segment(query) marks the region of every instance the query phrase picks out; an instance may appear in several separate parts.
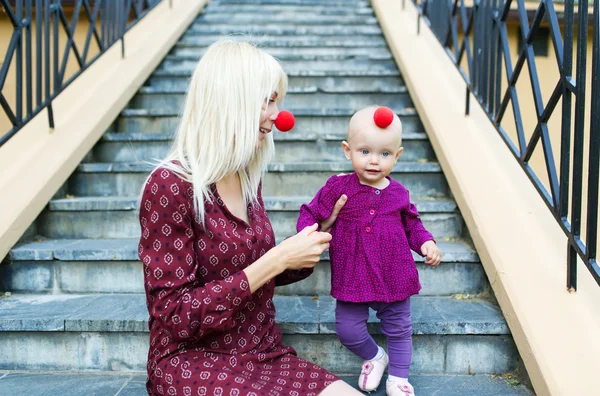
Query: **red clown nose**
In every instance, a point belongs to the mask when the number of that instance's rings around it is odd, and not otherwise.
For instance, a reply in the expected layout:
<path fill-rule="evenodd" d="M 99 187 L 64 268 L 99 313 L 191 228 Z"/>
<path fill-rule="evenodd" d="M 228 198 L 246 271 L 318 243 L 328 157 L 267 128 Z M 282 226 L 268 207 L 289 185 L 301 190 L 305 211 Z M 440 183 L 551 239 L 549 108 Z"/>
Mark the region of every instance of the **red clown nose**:
<path fill-rule="evenodd" d="M 295 119 L 292 113 L 288 111 L 284 110 L 279 112 L 277 117 L 275 121 L 275 125 L 278 130 L 282 132 L 286 132 L 292 129 L 295 123 Z"/>
<path fill-rule="evenodd" d="M 381 128 L 387 128 L 393 121 L 394 115 L 391 109 L 385 106 L 380 106 L 375 112 L 373 117 L 376 125 Z"/>

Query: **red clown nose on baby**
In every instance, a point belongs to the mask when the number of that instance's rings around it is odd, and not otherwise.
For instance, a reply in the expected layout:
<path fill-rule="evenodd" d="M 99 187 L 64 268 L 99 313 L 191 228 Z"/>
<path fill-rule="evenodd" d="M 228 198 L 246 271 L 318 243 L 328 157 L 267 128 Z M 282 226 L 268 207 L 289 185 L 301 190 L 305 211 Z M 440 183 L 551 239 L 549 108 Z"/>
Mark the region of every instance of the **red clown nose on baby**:
<path fill-rule="evenodd" d="M 295 123 L 295 119 L 292 113 L 288 111 L 284 110 L 280 111 L 275 121 L 275 125 L 278 130 L 282 132 L 287 132 L 293 128 Z"/>
<path fill-rule="evenodd" d="M 386 128 L 392 123 L 394 118 L 394 114 L 391 109 L 385 106 L 380 106 L 375 112 L 373 116 L 376 125 L 381 128 Z"/>

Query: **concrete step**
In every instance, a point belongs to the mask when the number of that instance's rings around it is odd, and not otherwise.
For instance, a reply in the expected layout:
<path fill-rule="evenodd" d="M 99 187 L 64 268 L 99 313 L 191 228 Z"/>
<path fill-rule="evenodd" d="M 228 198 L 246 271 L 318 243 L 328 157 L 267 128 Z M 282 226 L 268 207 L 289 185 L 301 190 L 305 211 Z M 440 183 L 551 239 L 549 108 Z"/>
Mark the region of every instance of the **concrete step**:
<path fill-rule="evenodd" d="M 52 200 L 49 205 L 36 222 L 36 227 L 38 234 L 51 239 L 120 238 L 140 238 L 140 229 L 137 208 L 137 198 L 109 197 L 85 197 Z M 426 228 L 433 234 L 436 239 L 449 238 L 459 238 L 462 234 L 463 225 L 462 218 L 456 209 L 456 204 L 449 200 L 428 200 L 415 202 Z M 271 222 L 277 238 L 283 238 L 296 234 L 296 222 L 298 218 L 301 204 L 310 202 L 312 197 L 265 197 L 265 204 Z"/>
<path fill-rule="evenodd" d="M 338 26 L 357 25 L 366 26 L 373 25 L 378 26 L 377 18 L 368 13 L 361 15 L 352 14 L 348 13 L 344 14 L 333 15 L 303 10 L 291 11 L 280 8 L 278 14 L 261 14 L 221 12 L 218 8 L 213 11 L 208 10 L 200 15 L 191 26 L 190 30 L 194 31 L 199 27 L 223 24 L 248 25 L 256 24 L 289 27 L 293 28 L 296 26 L 328 26 L 333 25 Z"/>
<path fill-rule="evenodd" d="M 363 25 L 362 21 L 353 26 L 333 24 L 325 26 L 304 24 L 299 21 L 292 23 L 275 24 L 271 21 L 266 24 L 256 21 L 242 24 L 232 21 L 228 21 L 221 24 L 214 24 L 196 23 L 189 28 L 182 37 L 189 38 L 211 35 L 237 35 L 241 34 L 265 36 L 322 36 L 360 36 L 381 35 L 382 32 L 378 24 Z"/>
<path fill-rule="evenodd" d="M 352 72 L 348 70 L 327 71 L 317 71 L 309 68 L 298 71 L 292 70 L 287 71 L 289 79 L 289 88 L 291 92 L 301 89 L 317 90 L 325 92 L 383 92 L 394 91 L 405 86 L 397 70 L 380 71 L 370 70 L 356 70 Z M 176 71 L 156 70 L 147 81 L 146 85 L 158 88 L 187 90 L 192 72 L 187 71 Z"/>
<path fill-rule="evenodd" d="M 270 36 L 271 35 L 251 36 L 247 35 L 239 36 L 207 35 L 201 36 L 183 37 L 180 42 L 188 45 L 192 44 L 196 46 L 207 46 L 218 40 L 223 38 L 238 39 L 246 41 L 249 40 L 262 47 L 365 47 L 382 47 L 387 48 L 387 44 L 383 35 L 376 36 L 376 35 L 329 36 L 323 37 L 314 35 L 298 36 L 286 36 L 280 37 L 276 35 Z"/>
<path fill-rule="evenodd" d="M 0 290 L 30 293 L 144 293 L 142 265 L 138 260 L 137 247 L 140 239 L 131 239 L 65 239 L 51 240 L 43 239 L 22 244 L 12 249 L 9 254 L 9 261 L 0 267 Z M 422 286 L 421 295 L 447 296 L 452 295 L 475 295 L 487 291 L 487 279 L 476 253 L 470 245 L 464 242 L 439 240 L 438 244 L 443 253 L 443 262 L 438 268 L 432 268 L 424 264 L 422 257 L 413 253 L 420 275 Z M 328 295 L 330 291 L 330 273 L 329 252 L 325 251 L 310 277 L 300 282 L 277 288 L 276 293 L 282 295 Z"/>
<path fill-rule="evenodd" d="M 87 370 L 128 371 L 145 369 L 148 348 L 147 311 L 144 294 L 115 294 L 111 295 L 14 295 L 0 300 L 0 342 L 4 346 L 0 351 L 0 370 Z M 411 299 L 414 339 L 414 350 L 411 370 L 412 374 L 491 374 L 513 372 L 517 366 L 518 354 L 507 326 L 497 306 L 484 300 L 466 300 L 438 297 L 416 297 Z M 361 364 L 361 360 L 341 346 L 335 334 L 334 301 L 331 297 L 296 297 L 276 296 L 274 302 L 277 309 L 276 320 L 284 336 L 284 342 L 297 350 L 301 357 L 339 373 L 355 373 Z M 368 326 L 375 339 L 384 345 L 377 319 L 372 311 Z"/>
<path fill-rule="evenodd" d="M 282 7 L 305 5 L 314 6 L 327 6 L 339 8 L 356 8 L 369 7 L 369 2 L 361 0 L 235 0 L 237 1 L 229 0 L 216 0 L 211 3 L 212 7 L 219 8 L 219 9 L 223 6 L 229 5 L 244 6 L 250 4 L 261 9 L 266 5 L 276 5 Z"/>
<path fill-rule="evenodd" d="M 126 162 L 164 158 L 169 151 L 173 138 L 173 132 L 152 134 L 144 133 L 106 133 L 87 157 L 86 162 Z M 311 135 L 294 131 L 290 133 L 280 133 L 274 130 L 273 135 L 275 143 L 275 162 L 334 161 L 341 161 L 345 160 L 340 142 L 346 138 L 345 133 L 340 135 L 328 134 L 324 131 L 320 134 L 312 133 Z M 404 133 L 402 143 L 404 150 L 398 161 L 435 161 L 436 157 L 426 135 L 422 133 Z"/>
<path fill-rule="evenodd" d="M 137 196 L 141 190 L 141 186 L 153 168 L 150 164 L 139 162 L 129 163 L 81 163 L 68 182 L 68 192 L 78 197 L 89 196 Z M 352 172 L 351 162 L 340 162 L 271 163 L 268 167 L 268 172 L 264 178 L 263 191 L 264 195 L 283 196 L 299 196 L 314 195 L 332 174 Z M 449 196 L 448 185 L 438 163 L 398 162 L 394 167 L 390 176 L 394 179 L 402 182 L 411 193 L 412 199 L 433 198 L 444 198 Z"/>
<path fill-rule="evenodd" d="M 332 6 L 334 4 L 311 4 L 303 2 L 296 4 L 264 4 L 259 7 L 255 5 L 247 3 L 239 4 L 229 4 L 209 2 L 198 18 L 200 18 L 204 15 L 214 14 L 237 15 L 247 14 L 253 16 L 261 16 L 292 15 L 298 18 L 302 18 L 306 16 L 320 16 L 324 15 L 339 16 L 343 16 L 364 15 L 373 16 L 373 11 L 368 1 L 365 1 L 359 4 L 355 4 L 342 3 Z"/>
<path fill-rule="evenodd" d="M 333 57 L 344 59 L 351 57 L 359 57 L 371 59 L 391 59 L 391 52 L 386 48 L 381 47 L 377 48 L 361 47 L 326 47 L 328 48 L 316 47 L 286 48 L 282 47 L 261 47 L 261 49 L 275 57 L 279 60 L 292 60 L 299 57 L 306 60 L 313 59 L 327 59 Z M 191 46 L 178 42 L 172 49 L 170 55 L 179 56 L 193 56 L 197 59 L 205 53 L 206 47 Z"/>
<path fill-rule="evenodd" d="M 329 72 L 328 74 L 335 75 L 338 71 L 342 71 L 346 74 L 360 72 L 376 72 L 397 74 L 398 69 L 390 54 L 387 54 L 385 59 L 380 58 L 376 59 L 371 59 L 363 57 L 357 57 L 339 56 L 338 59 L 315 59 L 314 55 L 307 59 L 308 57 L 295 56 L 291 59 L 279 59 L 281 64 L 285 71 L 293 75 L 301 75 L 309 71 L 313 74 L 318 72 L 322 73 Z M 156 71 L 165 71 L 186 73 L 191 76 L 198 62 L 198 56 L 183 56 L 169 55 L 163 61 Z"/>
<path fill-rule="evenodd" d="M 374 104 L 386 106 L 393 108 L 404 108 L 414 106 L 406 87 L 399 87 L 393 92 L 365 92 L 361 94 L 351 94 L 344 92 L 322 92 L 316 91 L 310 92 L 293 92 L 285 97 L 284 108 L 336 108 L 345 107 L 357 110 Z M 167 89 L 151 87 L 142 87 L 129 103 L 127 107 L 137 109 L 168 109 L 179 110 L 184 105 L 185 91 L 180 89 Z"/>
<path fill-rule="evenodd" d="M 389 61 L 393 60 L 392 54 L 386 49 L 376 48 L 372 49 L 360 48 L 345 49 L 341 48 L 334 48 L 326 53 L 318 52 L 311 52 L 306 48 L 301 48 L 294 52 L 284 51 L 280 48 L 273 48 L 271 54 L 287 68 L 294 69 L 300 69 L 300 67 L 292 68 L 295 62 L 301 61 L 312 62 L 310 65 L 318 64 L 317 61 L 337 61 L 349 64 L 343 69 L 348 69 L 348 66 L 352 66 L 358 62 L 373 61 L 367 66 L 375 66 L 382 61 Z M 189 54 L 178 54 L 172 53 L 167 56 L 164 61 L 169 60 L 174 64 L 178 66 L 180 62 L 185 61 L 189 62 L 193 66 L 198 59 L 206 53 L 206 48 L 196 48 L 192 47 Z"/>
<path fill-rule="evenodd" d="M 0 394 L 15 394 L 77 396 L 85 395 L 106 396 L 146 396 L 147 392 L 145 386 L 146 372 L 122 373 L 107 372 L 31 371 L 0 371 Z M 534 395 L 524 386 L 519 384 L 517 377 L 511 374 L 498 375 L 411 375 L 410 380 L 418 396 L 432 396 L 436 395 L 453 396 L 530 396 Z M 338 374 L 343 380 L 358 390 L 357 375 L 348 375 Z M 370 393 L 371 396 L 385 396 L 385 388 L 382 384 L 377 391 Z M 386 376 L 381 383 L 385 384 Z"/>
<path fill-rule="evenodd" d="M 286 134 L 290 136 L 314 136 L 322 133 L 333 134 L 337 136 L 346 136 L 351 115 L 355 112 L 351 109 L 342 110 L 334 109 L 296 109 L 285 107 L 294 113 L 296 121 L 294 129 Z M 112 127 L 112 131 L 153 133 L 169 131 L 176 131 L 179 115 L 178 111 L 157 109 L 124 109 L 119 116 Z M 404 133 L 423 132 L 424 128 L 414 108 L 410 107 L 402 109 L 393 109 L 402 121 Z"/>

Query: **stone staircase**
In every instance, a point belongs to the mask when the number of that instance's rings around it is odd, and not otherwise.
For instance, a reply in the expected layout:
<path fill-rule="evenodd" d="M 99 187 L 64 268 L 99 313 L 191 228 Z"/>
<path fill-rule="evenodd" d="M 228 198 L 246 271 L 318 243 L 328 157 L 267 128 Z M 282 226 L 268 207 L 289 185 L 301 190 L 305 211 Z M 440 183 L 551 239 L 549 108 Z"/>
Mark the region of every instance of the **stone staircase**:
<path fill-rule="evenodd" d="M 501 312 L 490 295 L 488 282 L 443 174 L 369 4 L 359 0 L 265 0 L 247 1 L 223 0 L 211 2 L 192 25 L 49 204 L 21 242 L 0 267 L 0 290 L 8 291 L 0 301 L 0 394 L 22 388 L 33 394 L 143 394 L 148 335 L 141 266 L 136 254 L 139 231 L 136 207 L 142 181 L 151 170 L 146 161 L 163 156 L 169 148 L 186 85 L 195 64 L 207 46 L 222 35 L 250 32 L 264 49 L 279 59 L 290 78 L 285 107 L 296 115 L 296 128 L 288 134 L 275 132 L 276 157 L 264 182 L 265 202 L 279 241 L 294 232 L 300 204 L 307 202 L 331 174 L 352 171 L 340 148 L 350 116 L 359 108 L 374 104 L 390 106 L 403 120 L 405 152 L 391 174 L 411 191 L 427 228 L 435 235 L 444 254 L 441 266 L 431 269 L 415 254 L 424 290 L 413 301 L 414 353 L 411 379 L 420 395 L 531 395 L 525 387 L 511 385 L 520 358 Z M 287 341 L 301 356 L 346 377 L 353 385 L 361 362 L 338 343 L 335 333 L 334 302 L 329 295 L 329 258 L 326 252 L 309 279 L 276 290 L 277 319 Z M 374 314 L 369 327 L 379 342 L 384 343 Z"/>

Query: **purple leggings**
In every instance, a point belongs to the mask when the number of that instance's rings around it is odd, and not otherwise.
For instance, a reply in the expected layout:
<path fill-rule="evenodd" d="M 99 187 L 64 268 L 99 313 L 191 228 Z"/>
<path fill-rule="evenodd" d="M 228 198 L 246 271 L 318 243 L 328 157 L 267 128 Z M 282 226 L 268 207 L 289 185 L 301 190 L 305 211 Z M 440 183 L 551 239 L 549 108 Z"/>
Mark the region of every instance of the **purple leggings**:
<path fill-rule="evenodd" d="M 378 346 L 367 330 L 367 321 L 369 314 L 369 308 L 373 309 L 380 320 L 380 327 L 383 334 L 387 337 L 389 360 L 388 374 L 408 379 L 412 353 L 412 324 L 410 318 L 410 297 L 402 301 L 389 303 L 377 302 L 357 303 L 337 301 L 336 308 L 336 330 L 341 343 L 364 360 L 369 360 L 375 357 L 378 351 Z"/>

